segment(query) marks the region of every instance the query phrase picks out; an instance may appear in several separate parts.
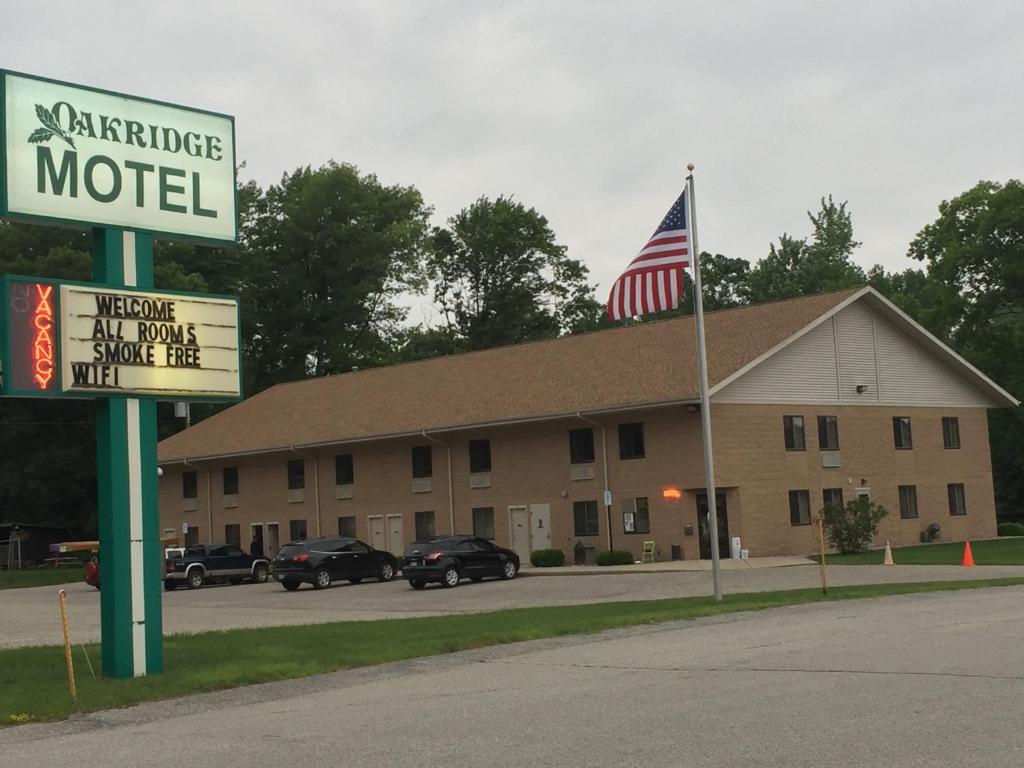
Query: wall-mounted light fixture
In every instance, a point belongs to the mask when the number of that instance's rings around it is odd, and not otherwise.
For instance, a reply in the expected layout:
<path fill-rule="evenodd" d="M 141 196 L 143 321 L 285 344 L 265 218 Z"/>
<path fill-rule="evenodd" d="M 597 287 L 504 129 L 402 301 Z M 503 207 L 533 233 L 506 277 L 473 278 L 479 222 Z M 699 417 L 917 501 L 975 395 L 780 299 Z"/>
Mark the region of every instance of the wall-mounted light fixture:
<path fill-rule="evenodd" d="M 857 393 L 860 394 L 864 393 L 867 389 L 867 385 L 862 384 L 858 384 L 855 388 Z"/>

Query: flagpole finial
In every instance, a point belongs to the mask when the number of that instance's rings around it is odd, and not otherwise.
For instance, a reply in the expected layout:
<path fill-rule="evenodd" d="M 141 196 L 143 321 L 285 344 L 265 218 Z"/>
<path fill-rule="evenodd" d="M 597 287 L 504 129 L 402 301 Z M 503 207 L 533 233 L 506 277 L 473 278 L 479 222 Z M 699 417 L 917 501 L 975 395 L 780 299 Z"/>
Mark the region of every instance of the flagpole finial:
<path fill-rule="evenodd" d="M 695 167 L 693 163 L 690 163 L 686 166 L 688 171 L 692 173 Z"/>

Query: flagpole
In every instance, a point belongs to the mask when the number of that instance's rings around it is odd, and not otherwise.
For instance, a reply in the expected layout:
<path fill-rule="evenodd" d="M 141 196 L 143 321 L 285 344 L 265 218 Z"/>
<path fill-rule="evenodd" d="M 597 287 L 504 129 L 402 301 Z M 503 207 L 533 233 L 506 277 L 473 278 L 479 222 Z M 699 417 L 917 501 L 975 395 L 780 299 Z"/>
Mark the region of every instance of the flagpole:
<path fill-rule="evenodd" d="M 704 323 L 699 259 L 700 253 L 698 244 L 695 211 L 695 199 L 693 171 L 694 166 L 691 162 L 687 167 L 689 173 L 687 178 L 689 205 L 689 224 L 692 247 L 694 274 L 694 303 L 697 338 L 700 397 L 701 426 L 705 468 L 707 502 L 712 563 L 714 597 L 719 603 L 722 599 L 715 482 L 714 478 L 713 457 Z"/>

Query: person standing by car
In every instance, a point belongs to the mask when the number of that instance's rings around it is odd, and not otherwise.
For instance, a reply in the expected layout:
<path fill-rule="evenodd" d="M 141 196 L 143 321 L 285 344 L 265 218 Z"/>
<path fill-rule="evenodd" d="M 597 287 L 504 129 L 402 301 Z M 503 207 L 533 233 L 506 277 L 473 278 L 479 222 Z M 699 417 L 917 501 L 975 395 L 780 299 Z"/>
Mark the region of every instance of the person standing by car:
<path fill-rule="evenodd" d="M 250 556 L 256 559 L 263 558 L 264 556 L 263 544 L 261 538 L 254 534 L 250 546 Z"/>

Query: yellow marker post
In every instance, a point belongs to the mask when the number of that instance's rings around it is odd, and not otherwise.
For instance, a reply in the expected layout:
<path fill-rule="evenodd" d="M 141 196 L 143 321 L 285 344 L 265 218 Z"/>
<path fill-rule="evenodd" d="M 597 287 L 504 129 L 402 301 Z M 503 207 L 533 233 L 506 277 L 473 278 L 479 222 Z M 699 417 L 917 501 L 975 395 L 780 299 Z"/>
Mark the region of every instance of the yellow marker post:
<path fill-rule="evenodd" d="M 69 690 L 72 699 L 76 702 L 77 698 L 69 631 L 66 604 L 67 598 L 66 591 L 62 589 L 59 592 L 59 601 L 63 631 L 65 652 L 65 657 Z"/>
<path fill-rule="evenodd" d="M 819 534 L 820 556 L 820 570 L 822 589 L 823 594 L 827 594 L 826 565 L 825 534 L 824 536 L 824 519 L 822 515 L 817 518 L 817 523 Z"/>

